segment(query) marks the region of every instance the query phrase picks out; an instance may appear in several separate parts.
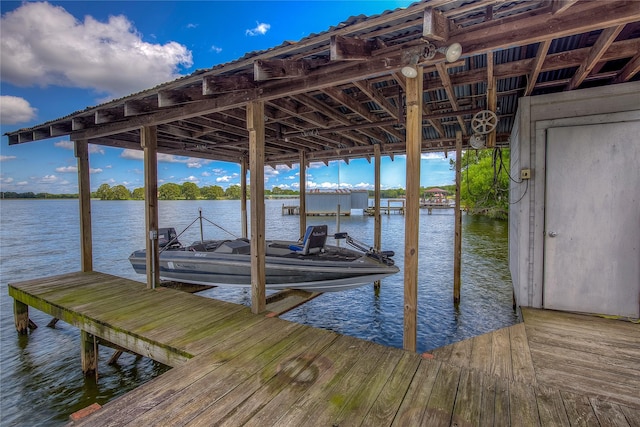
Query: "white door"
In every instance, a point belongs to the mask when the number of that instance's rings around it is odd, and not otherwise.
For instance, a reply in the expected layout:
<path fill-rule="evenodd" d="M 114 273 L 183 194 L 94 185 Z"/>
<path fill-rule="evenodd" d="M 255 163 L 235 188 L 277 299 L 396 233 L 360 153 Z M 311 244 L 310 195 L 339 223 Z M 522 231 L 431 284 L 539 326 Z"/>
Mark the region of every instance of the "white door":
<path fill-rule="evenodd" d="M 548 128 L 546 154 L 546 187 L 543 306 L 550 309 L 627 316 L 638 318 L 640 310 L 640 121 L 556 128 Z"/>

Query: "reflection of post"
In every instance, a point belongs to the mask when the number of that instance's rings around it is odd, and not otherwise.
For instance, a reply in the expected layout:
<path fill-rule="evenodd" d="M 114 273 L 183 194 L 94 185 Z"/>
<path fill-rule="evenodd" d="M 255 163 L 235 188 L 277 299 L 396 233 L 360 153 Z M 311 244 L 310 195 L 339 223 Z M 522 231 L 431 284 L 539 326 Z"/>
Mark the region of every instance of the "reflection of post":
<path fill-rule="evenodd" d="M 455 223 L 454 230 L 454 291 L 453 300 L 455 305 L 459 304 L 460 300 L 461 274 L 461 250 L 462 230 L 461 223 L 462 213 L 460 209 L 461 199 L 460 189 L 461 185 L 462 137 L 462 133 L 458 130 L 456 133 L 456 153 L 455 176 L 456 187 L 455 202 L 455 212 L 454 219 Z"/>

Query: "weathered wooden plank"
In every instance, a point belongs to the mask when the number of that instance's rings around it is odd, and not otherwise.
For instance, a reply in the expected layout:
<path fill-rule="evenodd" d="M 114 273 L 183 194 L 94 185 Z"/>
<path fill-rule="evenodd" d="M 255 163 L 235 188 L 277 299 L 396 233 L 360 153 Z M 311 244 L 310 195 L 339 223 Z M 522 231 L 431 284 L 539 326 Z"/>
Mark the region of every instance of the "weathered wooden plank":
<path fill-rule="evenodd" d="M 560 426 L 567 427 L 570 425 L 560 392 L 547 386 L 539 385 L 535 389 L 538 412 L 540 419 L 541 426 Z"/>
<path fill-rule="evenodd" d="M 538 344 L 544 344 L 551 345 L 560 349 L 569 349 L 578 351 L 588 355 L 592 353 L 614 358 L 627 359 L 640 363 L 640 341 L 635 342 L 629 339 L 611 335 L 603 336 L 591 336 L 582 334 L 556 330 L 554 331 L 540 327 L 533 328 L 527 327 L 527 335 L 529 339 L 530 347 L 532 351 L 536 348 Z"/>
<path fill-rule="evenodd" d="M 534 367 L 530 352 L 524 324 L 518 324 L 508 328 L 509 332 L 511 352 L 512 372 L 513 380 L 535 385 L 536 381 Z"/>
<path fill-rule="evenodd" d="M 509 403 L 510 425 L 515 426 L 540 426 L 540 422 L 538 413 L 535 393 L 532 387 L 516 381 L 509 382 Z"/>
<path fill-rule="evenodd" d="M 597 418 L 587 397 L 564 391 L 560 391 L 561 395 L 563 399 L 563 403 L 566 410 L 568 418 L 572 426 L 600 426 L 597 420 Z"/>
<path fill-rule="evenodd" d="M 433 360 L 423 360 L 419 366 L 399 409 L 396 417 L 393 421 L 392 426 L 398 426 L 398 427 L 419 425 L 423 417 L 425 410 L 425 402 L 427 402 L 434 388 L 434 384 L 439 371 L 443 363 Z"/>
<path fill-rule="evenodd" d="M 426 406 L 426 410 L 422 419 L 420 425 L 429 426 L 449 425 L 451 418 L 451 414 L 454 407 L 460 374 L 460 368 L 451 366 L 447 364 L 443 364 L 440 369 L 434 383 L 433 388 Z"/>
<path fill-rule="evenodd" d="M 457 366 L 462 367 L 468 367 L 470 363 L 471 356 L 472 350 L 472 344 L 473 339 L 467 339 L 455 343 L 451 345 L 452 349 L 451 354 L 447 363 Z"/>
<path fill-rule="evenodd" d="M 327 347 L 331 345 L 339 336 L 335 333 L 326 331 L 309 329 L 306 342 L 303 336 L 283 354 L 247 380 L 206 410 L 189 422 L 191 426 L 199 425 L 210 426 L 212 420 L 217 420 L 215 424 L 221 426 L 225 425 L 232 426 L 244 425 L 274 399 L 281 397 L 280 393 L 288 389 L 296 390 L 296 396 L 288 395 L 289 399 L 297 399 L 297 394 L 302 393 L 312 385 L 318 377 L 327 367 L 327 360 L 323 354 Z"/>
<path fill-rule="evenodd" d="M 302 412 L 298 412 L 296 417 L 287 422 L 297 425 L 335 425 L 331 420 L 338 417 L 343 408 L 349 404 L 349 399 L 362 385 L 365 380 L 371 373 L 378 362 L 384 362 L 383 358 L 391 355 L 385 353 L 382 346 L 372 344 L 368 346 L 366 352 L 362 357 L 358 358 L 358 362 L 353 365 L 352 368 L 336 381 L 332 381 L 332 386 L 315 395 L 315 401 Z M 314 393 L 312 388 L 310 394 Z"/>
<path fill-rule="evenodd" d="M 620 409 L 625 415 L 627 421 L 631 427 L 640 427 L 640 408 L 632 408 L 627 406 L 621 405 Z"/>
<path fill-rule="evenodd" d="M 491 374 L 499 376 L 508 379 L 513 379 L 512 369 L 510 344 L 508 327 L 492 332 L 492 347 L 491 370 Z"/>
<path fill-rule="evenodd" d="M 361 425 L 366 426 L 392 425 L 391 424 L 400 406 L 420 363 L 420 358 L 416 355 L 409 352 L 405 352 L 393 371 L 387 383 L 383 388 L 363 421 Z"/>
<path fill-rule="evenodd" d="M 460 375 L 460 379 L 459 383 L 451 420 L 451 425 L 474 426 L 479 426 L 481 421 L 482 399 L 484 384 L 484 376 L 480 372 L 463 369 Z"/>
<path fill-rule="evenodd" d="M 589 335 L 594 334 L 601 335 L 605 335 L 611 331 L 625 331 L 637 337 L 640 332 L 637 324 L 621 319 L 608 319 L 601 316 L 580 314 L 547 310 L 525 308 L 523 311 L 523 316 L 526 325 L 534 325 L 541 324 L 548 328 L 557 328 L 567 330 L 571 330 Z"/>
<path fill-rule="evenodd" d="M 220 371 L 216 370 L 185 386 L 169 400 L 159 403 L 152 412 L 147 412 L 137 417 L 135 421 L 137 425 L 152 425 L 157 418 L 157 414 L 161 413 L 164 424 L 173 426 L 186 425 L 200 413 L 223 397 L 280 355 L 288 348 L 295 344 L 295 340 L 306 333 L 309 334 L 307 327 L 290 323 L 285 327 L 275 329 L 265 328 L 264 335 L 257 343 L 227 362 L 224 369 Z"/>
<path fill-rule="evenodd" d="M 483 375 L 483 388 L 481 400 L 481 405 L 479 421 L 481 426 L 486 426 L 501 425 L 495 422 L 496 398 L 496 389 L 499 378 L 489 375 Z"/>
<path fill-rule="evenodd" d="M 495 387 L 494 408 L 494 425 L 499 426 L 506 426 L 510 425 L 509 400 L 509 382 L 507 379 L 496 377 Z"/>
<path fill-rule="evenodd" d="M 100 417 L 99 424 L 95 420 L 89 419 L 86 425 L 123 425 L 135 420 L 139 415 L 153 409 L 163 402 L 172 398 L 185 388 L 218 369 L 224 368 L 226 363 L 247 352 L 261 341 L 261 335 L 256 333 L 252 328 L 246 328 L 228 339 L 217 342 L 206 352 L 190 360 L 182 366 L 168 371 L 163 375 L 115 400 L 104 406 L 105 410 Z M 257 316 L 253 318 L 266 323 L 267 319 Z"/>
<path fill-rule="evenodd" d="M 299 422 L 307 417 L 307 415 L 324 407 L 333 390 L 349 373 L 367 352 L 373 344 L 365 341 L 345 337 L 341 337 L 323 353 L 328 360 L 327 368 L 321 374 L 313 385 L 288 408 L 280 408 L 275 425 L 306 425 Z M 263 413 L 268 407 L 264 407 L 258 414 L 258 419 L 264 420 L 267 416 Z M 343 348 L 341 355 L 334 351 L 333 347 Z M 257 425 L 252 418 L 246 425 Z"/>
<path fill-rule="evenodd" d="M 492 348 L 492 337 L 490 333 L 475 336 L 472 341 L 472 348 L 469 368 L 488 374 L 492 373 L 491 372 Z"/>
<path fill-rule="evenodd" d="M 594 398 L 589 398 L 590 401 L 597 418 L 601 426 L 622 427 L 629 427 L 629 423 L 626 418 L 619 405 L 612 402 Z"/>
<path fill-rule="evenodd" d="M 247 426 L 277 425 L 282 423 L 278 421 L 284 414 L 286 408 L 301 407 L 311 400 L 304 400 L 304 396 L 308 395 L 310 389 L 324 386 L 331 380 L 334 372 L 340 375 L 343 371 L 348 369 L 352 366 L 353 360 L 363 348 L 363 343 L 354 346 L 352 340 L 344 336 L 340 336 L 318 356 L 317 362 L 322 367 L 319 371 L 319 375 L 315 381 L 298 385 L 294 387 L 287 387 L 282 390 L 254 414 L 245 424 Z"/>
<path fill-rule="evenodd" d="M 444 362 L 448 362 L 451 355 L 453 349 L 451 345 L 444 345 L 446 346 L 439 347 L 434 349 L 430 351 L 430 353 L 433 357 L 439 361 Z"/>
<path fill-rule="evenodd" d="M 345 402 L 342 406 L 338 415 L 331 418 L 329 423 L 332 425 L 349 426 L 356 426 L 361 424 L 373 405 L 378 395 L 389 380 L 391 374 L 398 363 L 406 352 L 399 350 L 378 346 L 377 351 L 372 354 L 367 354 L 367 358 L 370 359 L 371 367 L 366 370 L 361 370 L 357 375 L 353 375 L 350 381 L 354 384 L 351 388 L 343 387 L 340 391 Z M 323 419 L 319 417 L 319 421 L 322 423 Z"/>

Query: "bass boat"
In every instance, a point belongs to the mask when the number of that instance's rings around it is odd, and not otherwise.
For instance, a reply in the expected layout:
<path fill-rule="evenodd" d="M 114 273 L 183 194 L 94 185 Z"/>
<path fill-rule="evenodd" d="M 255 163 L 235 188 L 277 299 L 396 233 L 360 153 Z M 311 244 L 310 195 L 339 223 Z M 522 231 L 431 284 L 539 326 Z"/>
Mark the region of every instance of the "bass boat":
<path fill-rule="evenodd" d="M 314 292 L 327 292 L 347 290 L 380 280 L 399 271 L 392 258 L 394 253 L 390 251 L 377 251 L 364 245 L 344 233 L 338 233 L 333 236 L 337 241 L 344 239 L 350 248 L 326 244 L 328 234 L 326 225 L 308 226 L 304 238 L 299 241 L 266 240 L 265 265 L 267 290 L 298 289 Z M 158 230 L 160 269 L 161 279 L 195 284 L 229 286 L 251 286 L 251 275 L 250 241 L 241 237 L 231 240 L 199 240 L 190 245 L 182 245 L 174 228 L 163 228 Z M 135 271 L 140 274 L 146 274 L 146 250 L 133 251 L 129 259 Z"/>

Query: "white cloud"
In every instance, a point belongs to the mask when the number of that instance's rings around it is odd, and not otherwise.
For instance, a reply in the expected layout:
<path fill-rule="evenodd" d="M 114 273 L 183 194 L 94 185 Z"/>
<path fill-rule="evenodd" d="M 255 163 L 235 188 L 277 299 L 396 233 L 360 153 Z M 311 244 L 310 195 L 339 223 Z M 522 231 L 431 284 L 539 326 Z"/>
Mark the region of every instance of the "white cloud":
<path fill-rule="evenodd" d="M 210 173 L 206 171 L 205 171 L 201 173 L 201 176 L 206 177 L 212 176 L 211 175 L 211 173 Z"/>
<path fill-rule="evenodd" d="M 54 146 L 60 148 L 71 150 L 74 150 L 74 142 L 69 140 L 62 140 L 54 143 Z M 98 153 L 99 154 L 105 154 L 105 151 L 103 147 L 98 145 L 92 144 L 88 144 L 89 153 L 92 154 Z"/>
<path fill-rule="evenodd" d="M 13 178 L 9 177 L 5 178 L 0 179 L 0 182 L 7 184 L 9 184 L 13 182 L 14 180 Z"/>
<path fill-rule="evenodd" d="M 40 180 L 41 183 L 54 183 L 58 180 L 57 176 L 53 175 L 47 175 L 43 177 Z"/>
<path fill-rule="evenodd" d="M 0 155 L 0 162 L 8 161 L 17 159 L 16 158 L 16 156 L 10 156 Z"/>
<path fill-rule="evenodd" d="M 75 166 L 67 166 L 63 167 L 59 167 L 55 169 L 56 172 L 61 173 L 77 173 L 77 167 Z"/>
<path fill-rule="evenodd" d="M 186 182 L 199 183 L 200 179 L 192 175 L 186 178 L 182 179 L 183 182 Z"/>
<path fill-rule="evenodd" d="M 171 155 L 162 153 L 158 153 L 157 158 L 158 162 L 171 163 L 179 163 L 186 164 L 190 168 L 199 168 L 211 162 L 211 160 L 180 156 Z M 132 160 L 144 160 L 144 153 L 142 150 L 124 149 L 119 157 Z"/>
<path fill-rule="evenodd" d="M 0 98 L 0 123 L 4 125 L 8 125 L 27 122 L 34 119 L 36 117 L 37 109 L 33 108 L 28 101 L 23 98 L 14 96 L 2 95 Z"/>
<path fill-rule="evenodd" d="M 135 92 L 179 77 L 178 68 L 192 66 L 192 54 L 186 47 L 176 42 L 169 42 L 163 45 L 145 42 L 133 25 L 124 15 L 110 16 L 106 22 L 100 22 L 90 16 L 85 16 L 83 21 L 79 21 L 62 7 L 43 2 L 25 2 L 20 7 L 3 15 L 0 24 L 0 71 L 3 80 L 19 86 L 48 85 L 88 88 L 114 96 Z"/>
<path fill-rule="evenodd" d="M 426 160 L 430 160 L 434 159 L 441 160 L 445 159 L 444 154 L 445 153 L 439 153 L 432 152 L 428 153 L 422 153 L 421 155 L 421 159 Z"/>
<path fill-rule="evenodd" d="M 215 53 L 221 53 L 223 49 L 222 48 L 215 45 L 212 45 L 210 49 L 210 51 L 214 52 Z"/>
<path fill-rule="evenodd" d="M 266 23 L 255 22 L 257 23 L 256 27 L 252 29 L 247 29 L 245 33 L 247 35 L 252 36 L 263 35 L 267 33 L 267 32 L 270 28 L 270 24 Z"/>
<path fill-rule="evenodd" d="M 230 182 L 233 177 L 231 176 L 226 175 L 224 176 L 223 176 L 216 178 L 216 182 L 220 183 L 221 182 L 225 183 Z"/>
<path fill-rule="evenodd" d="M 28 185 L 28 181 L 21 181 L 15 184 L 18 186 L 23 186 Z"/>

